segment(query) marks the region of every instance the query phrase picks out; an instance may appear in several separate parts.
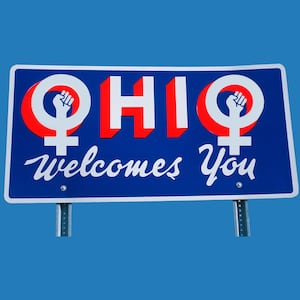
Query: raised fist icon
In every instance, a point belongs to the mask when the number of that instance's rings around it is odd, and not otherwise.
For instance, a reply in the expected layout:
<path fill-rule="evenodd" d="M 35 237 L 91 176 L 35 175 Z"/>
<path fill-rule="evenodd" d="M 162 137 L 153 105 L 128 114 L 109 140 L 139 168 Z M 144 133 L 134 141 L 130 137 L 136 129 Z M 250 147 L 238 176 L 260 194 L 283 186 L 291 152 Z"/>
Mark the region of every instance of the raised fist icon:
<path fill-rule="evenodd" d="M 62 115 L 66 116 L 67 113 L 71 107 L 73 102 L 74 102 L 74 98 L 67 92 L 63 90 L 61 93 L 56 95 L 53 100 L 53 103 L 55 107 L 57 116 L 58 115 Z"/>
<path fill-rule="evenodd" d="M 229 115 L 232 116 L 240 116 L 240 114 L 244 108 L 246 104 L 247 100 L 243 95 L 241 92 L 236 91 L 234 94 L 229 96 L 226 101 L 226 104 L 229 109 Z"/>

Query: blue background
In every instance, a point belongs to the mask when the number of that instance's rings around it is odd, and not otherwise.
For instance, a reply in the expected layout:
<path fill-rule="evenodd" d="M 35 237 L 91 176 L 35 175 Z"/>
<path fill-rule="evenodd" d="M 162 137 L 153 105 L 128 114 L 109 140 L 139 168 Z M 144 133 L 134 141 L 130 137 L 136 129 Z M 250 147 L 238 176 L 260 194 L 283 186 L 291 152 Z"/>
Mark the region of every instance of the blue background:
<path fill-rule="evenodd" d="M 226 201 L 164 203 L 82 204 L 73 205 L 73 236 L 68 239 L 55 237 L 55 204 L 13 205 L 0 201 L 0 299 L 18 299 L 241 299 L 299 299 L 300 205 L 299 196 L 293 199 L 249 201 L 252 237 L 248 238 L 235 238 L 233 228 L 232 202 Z M 299 83 L 299 17 L 297 1 L 253 1 L 246 3 L 238 1 L 214 1 L 207 3 L 196 1 L 153 1 L 143 3 L 139 1 L 52 1 L 46 4 L 36 1 L 11 1 L 0 4 L 0 35 L 1 41 L 0 74 L 1 121 L 0 137 L 1 173 L 3 179 L 4 168 L 9 68 L 14 64 L 115 65 L 198 66 L 238 65 L 264 63 L 282 63 L 287 69 L 290 100 L 297 158 L 300 152 Z M 3 192 L 3 180 L 0 185 Z"/>

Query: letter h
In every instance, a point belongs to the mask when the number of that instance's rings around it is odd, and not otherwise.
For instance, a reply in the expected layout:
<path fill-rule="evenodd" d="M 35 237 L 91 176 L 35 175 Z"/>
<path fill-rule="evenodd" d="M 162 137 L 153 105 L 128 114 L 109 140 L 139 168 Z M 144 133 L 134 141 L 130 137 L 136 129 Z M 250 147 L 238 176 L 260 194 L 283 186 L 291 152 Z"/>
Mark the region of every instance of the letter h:
<path fill-rule="evenodd" d="M 112 138 L 121 128 L 121 120 L 122 116 L 134 116 L 134 138 L 145 138 L 152 132 L 155 127 L 154 96 L 154 80 L 152 76 L 144 76 L 135 83 L 133 89 L 133 96 L 121 96 L 121 76 L 109 76 L 100 86 L 100 138 Z"/>

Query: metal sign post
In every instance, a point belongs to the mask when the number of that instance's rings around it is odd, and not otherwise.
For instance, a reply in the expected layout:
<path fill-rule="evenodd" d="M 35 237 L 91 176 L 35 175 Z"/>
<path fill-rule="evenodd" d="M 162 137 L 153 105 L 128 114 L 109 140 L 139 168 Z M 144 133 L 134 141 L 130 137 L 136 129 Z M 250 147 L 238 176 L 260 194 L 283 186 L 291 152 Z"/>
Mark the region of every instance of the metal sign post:
<path fill-rule="evenodd" d="M 72 204 L 70 203 L 58 203 L 60 204 L 56 204 L 56 236 L 59 237 L 70 237 L 71 235 L 72 215 Z"/>
<path fill-rule="evenodd" d="M 250 228 L 248 212 L 248 205 L 247 200 L 235 200 L 234 202 L 233 200 L 234 212 L 235 228 L 235 232 L 237 237 L 249 237 L 250 235 Z"/>

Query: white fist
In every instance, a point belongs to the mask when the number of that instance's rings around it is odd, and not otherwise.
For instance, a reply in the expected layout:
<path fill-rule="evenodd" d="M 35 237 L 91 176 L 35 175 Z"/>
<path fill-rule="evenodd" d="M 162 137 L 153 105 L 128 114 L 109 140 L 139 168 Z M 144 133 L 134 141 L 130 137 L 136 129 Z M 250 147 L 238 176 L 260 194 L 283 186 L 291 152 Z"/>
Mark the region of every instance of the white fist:
<path fill-rule="evenodd" d="M 229 96 L 226 101 L 226 105 L 228 106 L 229 110 L 229 114 L 232 115 L 239 116 L 241 112 L 244 108 L 246 104 L 247 100 L 243 95 L 241 92 L 236 91 L 234 94 Z"/>
<path fill-rule="evenodd" d="M 70 108 L 71 108 L 73 101 L 74 103 L 74 98 L 67 92 L 63 90 L 61 93 L 56 95 L 53 100 L 53 103 L 55 107 L 57 115 L 58 114 L 62 114 L 66 115 Z"/>

